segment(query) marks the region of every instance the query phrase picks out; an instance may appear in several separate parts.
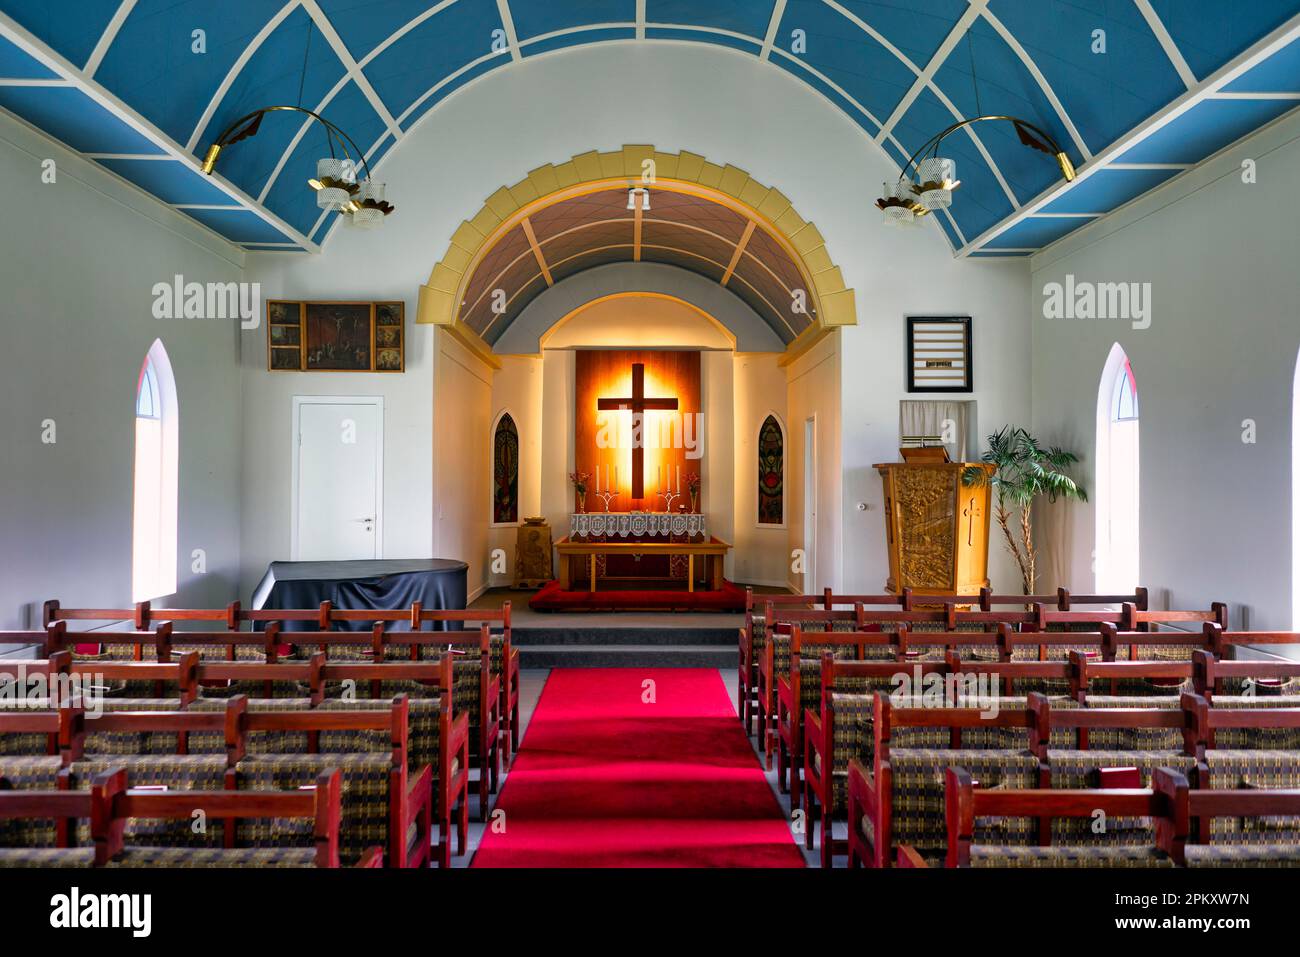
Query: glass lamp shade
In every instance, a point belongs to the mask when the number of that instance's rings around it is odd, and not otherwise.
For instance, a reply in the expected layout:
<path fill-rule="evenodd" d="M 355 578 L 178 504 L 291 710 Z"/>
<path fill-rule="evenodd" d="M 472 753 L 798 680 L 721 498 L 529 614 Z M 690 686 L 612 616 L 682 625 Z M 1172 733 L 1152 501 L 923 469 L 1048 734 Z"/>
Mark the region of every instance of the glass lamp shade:
<path fill-rule="evenodd" d="M 956 184 L 955 171 L 955 161 L 947 158 L 933 157 L 920 162 L 917 167 L 918 187 L 916 191 L 919 203 L 927 209 L 934 210 L 950 207 L 952 200 L 952 191 Z"/>
<path fill-rule="evenodd" d="M 386 184 L 374 183 L 369 177 L 361 182 L 355 201 L 356 208 L 352 215 L 352 224 L 363 229 L 373 229 L 382 224 L 386 215 L 380 205 L 384 202 Z"/>
<path fill-rule="evenodd" d="M 912 224 L 916 216 L 908 206 L 892 205 L 883 209 L 885 226 L 906 226 Z"/>
<path fill-rule="evenodd" d="M 348 190 L 339 185 L 333 184 L 346 182 L 348 178 L 349 168 L 344 161 L 333 157 L 318 160 L 316 181 L 323 185 L 317 190 L 316 201 L 318 208 L 326 210 L 342 210 L 351 200 Z"/>
<path fill-rule="evenodd" d="M 912 206 L 915 201 L 911 181 L 905 176 L 892 183 L 884 183 L 883 197 L 885 204 L 882 209 L 884 216 L 884 223 L 888 226 L 911 226 L 915 220 L 915 213 Z"/>

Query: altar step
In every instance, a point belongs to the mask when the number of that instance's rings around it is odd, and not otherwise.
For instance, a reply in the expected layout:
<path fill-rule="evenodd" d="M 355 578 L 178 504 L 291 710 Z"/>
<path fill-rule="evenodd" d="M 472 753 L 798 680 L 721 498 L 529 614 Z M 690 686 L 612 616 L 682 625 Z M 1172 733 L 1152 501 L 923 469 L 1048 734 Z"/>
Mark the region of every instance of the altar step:
<path fill-rule="evenodd" d="M 628 667 L 733 668 L 737 666 L 737 627 L 704 628 L 580 627 L 528 627 L 512 629 L 512 641 L 520 650 L 521 669 Z"/>

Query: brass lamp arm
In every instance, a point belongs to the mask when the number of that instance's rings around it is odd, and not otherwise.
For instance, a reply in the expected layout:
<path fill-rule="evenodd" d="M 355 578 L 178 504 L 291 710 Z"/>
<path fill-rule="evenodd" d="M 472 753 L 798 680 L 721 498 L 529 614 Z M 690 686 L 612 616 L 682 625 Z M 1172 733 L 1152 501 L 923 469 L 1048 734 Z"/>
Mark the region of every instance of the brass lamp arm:
<path fill-rule="evenodd" d="M 1041 138 L 1050 147 L 1067 182 L 1075 179 L 1075 170 L 1069 158 L 1051 135 L 1031 122 L 1008 115 L 984 115 L 957 121 L 930 139 L 909 157 L 899 176 L 900 182 L 907 174 L 909 169 L 920 173 L 916 160 L 932 148 L 936 156 L 941 141 L 952 133 L 960 129 L 981 121 L 1007 121 L 1030 130 Z"/>
<path fill-rule="evenodd" d="M 364 169 L 367 178 L 371 178 L 371 171 L 364 154 L 350 137 L 334 124 L 314 111 L 299 106 L 285 105 L 275 105 L 261 108 L 241 117 L 229 125 L 209 148 L 203 164 L 204 174 L 211 175 L 215 166 L 216 160 L 223 147 L 246 137 L 255 135 L 256 129 L 242 135 L 234 135 L 243 126 L 269 112 L 282 111 L 300 112 L 312 118 L 327 129 L 327 138 L 330 133 L 338 136 L 340 140 L 352 147 Z M 343 150 L 345 159 L 352 159 L 344 145 Z M 333 139 L 329 138 L 331 152 L 333 156 Z"/>

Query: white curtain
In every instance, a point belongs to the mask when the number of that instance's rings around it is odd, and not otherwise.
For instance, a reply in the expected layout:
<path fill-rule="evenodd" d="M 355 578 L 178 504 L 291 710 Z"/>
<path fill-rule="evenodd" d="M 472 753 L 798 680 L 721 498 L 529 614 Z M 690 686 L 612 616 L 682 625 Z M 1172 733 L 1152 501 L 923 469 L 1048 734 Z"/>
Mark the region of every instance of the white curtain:
<path fill-rule="evenodd" d="M 900 400 L 900 446 L 939 445 L 944 438 L 952 439 L 943 443 L 952 461 L 966 461 L 969 402 L 945 400 Z"/>

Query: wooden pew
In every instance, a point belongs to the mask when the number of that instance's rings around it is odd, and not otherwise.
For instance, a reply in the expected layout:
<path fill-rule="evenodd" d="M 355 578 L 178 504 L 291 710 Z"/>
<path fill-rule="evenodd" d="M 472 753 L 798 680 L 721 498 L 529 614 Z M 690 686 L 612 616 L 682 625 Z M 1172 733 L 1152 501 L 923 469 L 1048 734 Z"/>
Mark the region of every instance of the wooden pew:
<path fill-rule="evenodd" d="M 219 733 L 225 737 L 226 789 L 238 790 L 240 762 L 249 757 L 248 736 L 253 732 L 296 731 L 306 733 L 308 753 L 317 753 L 320 733 L 334 731 L 387 731 L 392 745 L 389 775 L 388 861 L 394 867 L 420 867 L 430 862 L 434 797 L 431 767 L 411 768 L 409 758 L 408 698 L 399 695 L 388 711 L 354 710 L 249 711 L 247 698 L 240 694 L 228 700 L 223 711 L 174 711 L 106 712 L 94 720 L 95 732 L 175 732 L 183 741 L 193 733 Z M 84 743 L 88 729 L 83 712 L 66 725 L 66 739 L 61 743 L 66 763 L 71 765 L 86 757 Z M 449 833 L 443 833 L 442 853 L 449 863 Z M 414 824 L 415 836 L 409 843 L 405 836 Z M 442 782 L 450 781 L 450 775 L 443 775 Z"/>
<path fill-rule="evenodd" d="M 1124 630 L 1148 631 L 1159 630 L 1159 625 L 1212 622 L 1224 629 L 1228 629 L 1228 606 L 1221 602 L 1213 602 L 1208 610 L 1141 610 L 1131 603 L 1126 603 L 1123 607 L 1125 618 Z"/>
<path fill-rule="evenodd" d="M 788 664 L 779 661 L 775 650 L 778 643 L 787 648 L 792 625 L 797 622 L 805 624 L 811 629 L 817 627 L 830 632 L 835 621 L 854 621 L 861 631 L 861 607 L 856 605 L 853 610 L 830 610 L 822 608 L 809 608 L 773 601 L 777 596 L 764 596 L 763 619 L 765 626 L 765 640 L 757 665 L 757 692 L 756 699 L 759 740 L 764 756 L 766 767 L 770 768 L 777 743 L 777 730 L 776 726 L 778 679 L 785 675 Z"/>
<path fill-rule="evenodd" d="M 1297 849 L 1294 845 L 1216 846 L 1209 843 L 1210 823 L 1216 817 L 1253 818 L 1300 815 L 1300 789 L 1254 789 L 1226 790 L 1192 789 L 1186 776 L 1174 770 L 1165 769 L 1157 773 L 1153 781 L 1154 790 L 1170 805 L 1166 825 L 1156 830 L 1159 847 L 1179 865 L 1195 867 L 1268 866 L 1297 863 Z M 1193 844 L 1194 822 L 1198 822 L 1202 840 Z"/>
<path fill-rule="evenodd" d="M 821 843 L 820 847 L 821 865 L 830 868 L 834 856 L 847 850 L 847 841 L 833 838 L 835 772 L 837 768 L 835 742 L 835 714 L 832 704 L 832 696 L 841 681 L 892 681 L 902 669 L 911 674 L 948 674 L 948 663 L 938 661 L 929 661 L 904 664 L 897 661 L 852 661 L 835 658 L 830 651 L 824 651 L 821 660 L 822 693 L 820 711 L 807 710 L 805 714 L 803 781 L 803 805 L 807 810 L 805 848 L 812 849 L 816 825 L 820 822 Z"/>
<path fill-rule="evenodd" d="M 803 728 L 804 712 L 802 678 L 800 663 L 806 643 L 820 647 L 832 645 L 839 649 L 852 650 L 856 661 L 866 658 L 866 648 L 873 646 L 893 647 L 890 633 L 857 630 L 848 632 L 805 630 L 803 624 L 815 622 L 806 619 L 791 623 L 790 646 L 790 668 L 785 676 L 777 675 L 775 729 L 777 736 L 777 782 L 790 792 L 793 809 L 798 810 L 803 789 L 802 772 L 804 765 Z M 857 605 L 855 613 L 856 620 L 861 621 L 862 605 Z M 841 615 L 841 612 L 823 612 L 822 615 Z M 828 624 L 830 619 L 821 619 Z"/>
<path fill-rule="evenodd" d="M 1035 727 L 1035 715 L 1028 709 L 999 710 L 995 715 L 985 715 L 973 708 L 895 708 L 886 694 L 877 691 L 873 697 L 873 742 L 872 767 L 868 770 L 857 757 L 850 761 L 847 787 L 849 827 L 848 846 L 849 866 L 889 867 L 894 861 L 896 850 L 893 837 L 892 802 L 891 736 L 895 728 L 907 726 L 956 729 L 958 734 L 962 729 L 1025 728 L 1032 734 Z M 870 833 L 863 829 L 863 819 L 869 821 Z M 1035 760 L 1026 754 L 1027 763 Z"/>
<path fill-rule="evenodd" d="M 1152 789 L 1070 789 L 980 790 L 971 774 L 962 767 L 949 767 L 945 774 L 945 814 L 948 837 L 945 867 L 970 867 L 976 818 L 993 817 L 1029 817 L 1038 819 L 1040 833 L 1050 835 L 1051 820 L 1060 817 L 1093 818 L 1100 810 L 1107 819 L 1122 817 L 1146 817 L 1169 820 L 1173 804 L 1164 794 Z M 1116 847 L 1099 850 L 1077 849 L 1104 858 L 1111 855 L 1130 864 L 1146 863 L 1152 866 L 1168 865 L 1169 859 L 1157 852 L 1156 846 Z M 1035 859 L 1053 856 L 1050 839 L 1036 847 L 1001 848 L 1001 853 Z M 926 866 L 910 848 L 899 848 L 899 866 Z M 1055 852 L 1063 864 L 1069 861 L 1068 851 L 1058 848 Z M 1168 769 L 1157 769 L 1157 776 Z"/>
<path fill-rule="evenodd" d="M 821 595 L 765 594 L 756 598 L 752 587 L 747 587 L 744 620 L 738 634 L 739 670 L 737 713 L 749 735 L 760 733 L 760 729 L 753 726 L 759 716 L 759 675 L 760 659 L 766 647 L 768 632 L 766 606 L 792 608 L 829 610 L 829 588 Z"/>
<path fill-rule="evenodd" d="M 1224 660 L 1209 651 L 1197 650 L 1192 653 L 1194 691 L 1212 703 L 1215 695 L 1221 692 L 1223 682 L 1232 679 L 1252 679 L 1266 687 L 1265 682 L 1280 684 L 1289 679 L 1300 678 L 1300 661 L 1273 659 L 1246 659 Z M 1286 634 L 1300 640 L 1300 635 Z"/>
<path fill-rule="evenodd" d="M 190 819 L 196 811 L 227 822 L 227 828 L 240 818 L 312 818 L 314 846 L 309 858 L 316 867 L 339 867 L 339 835 L 341 816 L 340 775 L 337 770 L 322 772 L 312 790 L 269 792 L 208 792 L 196 791 L 161 793 L 148 789 L 130 789 L 127 771 L 120 767 L 95 776 L 89 791 L 0 791 L 0 820 L 57 818 L 63 822 L 63 830 L 75 837 L 77 820 L 90 821 L 92 842 L 88 855 L 69 850 L 60 860 L 67 866 L 90 864 L 101 867 L 132 861 L 138 866 L 166 866 L 159 857 L 199 857 L 209 866 L 249 866 L 248 849 L 151 849 L 128 847 L 125 843 L 125 827 L 130 818 Z M 358 866 L 381 867 L 383 859 L 383 848 L 370 848 Z M 8 856 L 17 867 L 34 852 L 30 849 L 0 849 L 0 856 Z"/>

